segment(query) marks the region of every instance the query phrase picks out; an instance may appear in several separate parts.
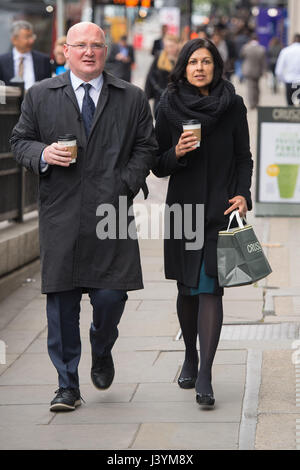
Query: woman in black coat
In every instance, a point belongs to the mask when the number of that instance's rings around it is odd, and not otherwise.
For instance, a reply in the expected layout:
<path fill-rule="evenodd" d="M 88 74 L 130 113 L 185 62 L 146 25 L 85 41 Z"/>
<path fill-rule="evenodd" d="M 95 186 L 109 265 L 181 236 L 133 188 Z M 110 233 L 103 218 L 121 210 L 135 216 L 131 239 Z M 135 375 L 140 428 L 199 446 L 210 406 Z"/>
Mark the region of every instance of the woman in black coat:
<path fill-rule="evenodd" d="M 253 164 L 249 147 L 249 134 L 245 108 L 242 98 L 236 94 L 232 83 L 223 79 L 223 61 L 217 49 L 211 41 L 204 39 L 193 39 L 184 45 L 170 79 L 169 87 L 162 96 L 156 118 L 156 135 L 159 145 L 158 163 L 152 172 L 159 177 L 170 176 L 166 202 L 166 207 L 181 207 L 183 216 L 181 221 L 175 216 L 169 218 L 169 236 L 165 238 L 165 278 L 178 280 L 177 312 L 186 349 L 184 362 L 178 381 L 180 388 L 196 388 L 196 399 L 199 404 L 213 406 L 215 401 L 211 381 L 211 370 L 221 331 L 223 316 L 222 298 L 223 290 L 218 284 L 217 273 L 217 243 L 218 231 L 227 227 L 229 213 L 237 208 L 242 215 L 252 208 L 250 189 Z M 196 147 L 197 141 L 192 132 L 183 132 L 182 121 L 191 119 L 200 121 L 202 137 L 200 147 Z M 196 347 L 197 333 L 200 341 L 200 369 L 198 373 L 198 355 Z M 187 222 L 191 229 L 185 230 Z M 194 240 L 190 235 L 194 230 Z M 179 236 L 181 228 L 183 235 Z"/>

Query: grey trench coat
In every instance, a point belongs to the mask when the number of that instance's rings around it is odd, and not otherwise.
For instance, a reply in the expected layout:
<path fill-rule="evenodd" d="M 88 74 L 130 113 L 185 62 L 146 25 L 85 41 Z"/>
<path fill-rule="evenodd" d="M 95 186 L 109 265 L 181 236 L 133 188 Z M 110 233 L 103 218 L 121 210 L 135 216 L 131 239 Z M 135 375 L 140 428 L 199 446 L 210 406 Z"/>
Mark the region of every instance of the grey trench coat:
<path fill-rule="evenodd" d="M 90 135 L 87 141 L 79 108 L 69 77 L 69 71 L 56 77 L 38 83 L 29 90 L 23 103 L 21 116 L 12 133 L 11 147 L 17 161 L 28 169 L 39 175 L 39 220 L 42 279 L 42 293 L 48 293 L 69 290 L 75 287 L 92 288 L 105 288 L 131 290 L 143 288 L 138 241 L 132 237 L 126 237 L 126 227 L 135 223 L 133 215 L 120 214 L 118 207 L 119 195 L 131 206 L 133 198 L 145 184 L 145 180 L 154 162 L 157 146 L 154 134 L 151 112 L 146 97 L 141 89 L 103 72 L 104 82 L 96 110 Z M 39 166 L 41 153 L 46 146 L 58 140 L 58 136 L 68 133 L 77 136 L 78 152 L 77 162 L 67 167 L 51 165 L 45 174 L 40 174 Z M 104 204 L 113 204 L 116 216 L 116 237 L 98 238 L 97 229 L 99 222 L 107 220 L 107 213 L 99 209 Z M 119 237 L 119 227 L 123 233 Z"/>

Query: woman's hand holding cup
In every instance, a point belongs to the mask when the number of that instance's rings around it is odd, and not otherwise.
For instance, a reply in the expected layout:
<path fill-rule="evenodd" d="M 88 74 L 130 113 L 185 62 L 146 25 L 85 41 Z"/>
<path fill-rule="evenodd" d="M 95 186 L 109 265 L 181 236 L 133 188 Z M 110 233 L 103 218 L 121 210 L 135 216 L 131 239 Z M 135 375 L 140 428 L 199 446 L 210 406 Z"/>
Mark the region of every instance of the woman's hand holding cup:
<path fill-rule="evenodd" d="M 176 158 L 178 159 L 182 157 L 188 152 L 190 152 L 196 149 L 198 145 L 199 140 L 198 139 L 192 131 L 186 131 L 181 134 L 178 143 L 175 148 Z"/>

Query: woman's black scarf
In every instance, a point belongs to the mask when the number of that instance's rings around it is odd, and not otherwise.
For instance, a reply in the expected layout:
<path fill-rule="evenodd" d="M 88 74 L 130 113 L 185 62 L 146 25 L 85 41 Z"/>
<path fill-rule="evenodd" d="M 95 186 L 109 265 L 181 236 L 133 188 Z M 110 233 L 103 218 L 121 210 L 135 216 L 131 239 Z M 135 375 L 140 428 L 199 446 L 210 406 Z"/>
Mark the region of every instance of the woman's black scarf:
<path fill-rule="evenodd" d="M 210 92 L 209 96 L 200 95 L 198 88 L 190 84 L 185 80 L 177 85 L 177 90 L 173 90 L 167 89 L 163 94 L 161 98 L 160 105 L 168 118 L 176 128 L 182 132 L 182 120 L 196 119 L 200 121 L 201 125 L 201 130 L 202 136 L 209 134 L 214 128 L 216 124 L 223 114 L 233 104 L 235 97 L 235 88 L 228 80 L 221 79 L 217 85 Z"/>

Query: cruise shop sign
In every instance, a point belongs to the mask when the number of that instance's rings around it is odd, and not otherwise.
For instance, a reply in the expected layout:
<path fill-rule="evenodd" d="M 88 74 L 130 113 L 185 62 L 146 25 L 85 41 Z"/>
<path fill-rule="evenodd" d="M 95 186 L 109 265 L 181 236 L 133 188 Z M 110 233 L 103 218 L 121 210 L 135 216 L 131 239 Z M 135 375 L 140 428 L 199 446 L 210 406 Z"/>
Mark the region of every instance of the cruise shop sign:
<path fill-rule="evenodd" d="M 300 216 L 300 107 L 258 107 L 258 128 L 256 178 L 256 199 L 255 210 L 256 216 Z"/>

